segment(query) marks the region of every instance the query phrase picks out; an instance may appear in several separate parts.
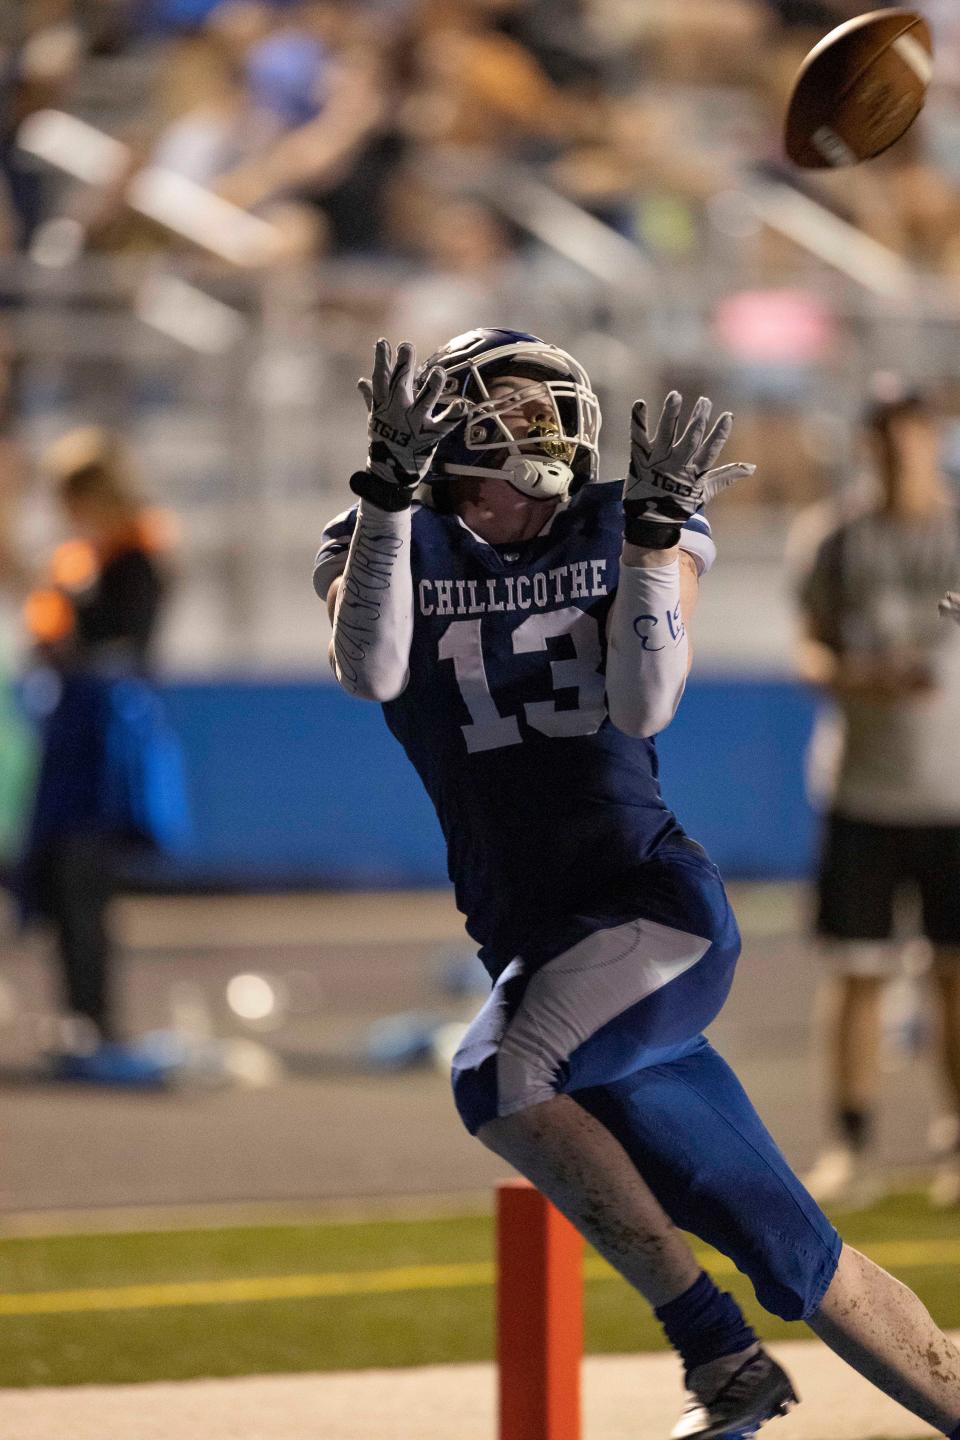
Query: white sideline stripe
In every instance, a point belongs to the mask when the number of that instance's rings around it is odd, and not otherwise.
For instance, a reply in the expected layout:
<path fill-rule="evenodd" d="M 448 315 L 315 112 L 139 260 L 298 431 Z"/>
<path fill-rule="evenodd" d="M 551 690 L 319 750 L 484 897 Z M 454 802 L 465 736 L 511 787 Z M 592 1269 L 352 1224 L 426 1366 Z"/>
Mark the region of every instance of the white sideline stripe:
<path fill-rule="evenodd" d="M 931 57 L 919 41 L 913 35 L 905 34 L 898 37 L 893 43 L 893 48 L 908 67 L 914 72 L 924 85 L 929 84 L 933 74 L 933 63 Z"/>
<path fill-rule="evenodd" d="M 493 1365 L 456 1365 L 419 1368 L 105 1386 L 0 1390 L 5 1434 L 20 1440 L 103 1440 L 104 1435 L 130 1440 L 254 1440 L 373 1440 L 489 1440 L 496 1432 L 495 1372 Z M 803 1402 L 775 1426 L 775 1440 L 861 1440 L 868 1434 L 906 1440 L 937 1433 L 870 1386 L 817 1341 L 800 1340 L 774 1344 L 769 1348 L 793 1376 Z M 660 1353 L 640 1356 L 590 1357 L 584 1364 L 584 1436 L 618 1440 L 667 1435 L 681 1412 L 680 1371 L 672 1354 Z"/>
<path fill-rule="evenodd" d="M 546 964 L 530 981 L 517 1011 L 506 1030 L 496 1063 L 500 1113 L 504 1116 L 547 1096 L 538 1092 L 548 1086 L 557 1066 L 607 1023 L 690 969 L 709 950 L 709 940 L 642 918 L 590 935 Z M 531 1070 L 530 1055 L 540 1056 L 540 1068 Z M 512 964 L 501 979 L 515 973 Z"/>

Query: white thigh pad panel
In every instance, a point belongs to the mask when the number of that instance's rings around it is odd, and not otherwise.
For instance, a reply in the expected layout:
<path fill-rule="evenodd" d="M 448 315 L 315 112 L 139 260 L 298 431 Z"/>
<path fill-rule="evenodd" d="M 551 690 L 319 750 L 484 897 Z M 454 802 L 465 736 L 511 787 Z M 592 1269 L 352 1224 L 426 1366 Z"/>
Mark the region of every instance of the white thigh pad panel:
<path fill-rule="evenodd" d="M 642 918 L 592 934 L 553 959 L 534 975 L 504 1036 L 497 1059 L 499 1115 L 508 1115 L 551 1098 L 557 1068 L 582 1044 L 613 1019 L 677 978 L 699 961 L 710 947 L 710 940 Z"/>

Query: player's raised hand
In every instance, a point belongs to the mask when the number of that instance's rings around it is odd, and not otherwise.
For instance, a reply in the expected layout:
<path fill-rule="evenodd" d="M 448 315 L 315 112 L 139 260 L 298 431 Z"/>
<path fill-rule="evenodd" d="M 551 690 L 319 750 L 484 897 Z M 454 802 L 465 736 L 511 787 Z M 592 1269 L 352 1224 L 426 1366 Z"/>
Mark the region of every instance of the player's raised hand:
<path fill-rule="evenodd" d="M 960 625 L 960 592 L 947 592 L 939 602 L 938 606 L 940 614 L 952 619 Z"/>
<path fill-rule="evenodd" d="M 713 468 L 728 438 L 732 424 L 732 415 L 725 411 L 709 429 L 712 402 L 704 396 L 696 401 L 684 430 L 679 429 L 682 399 L 678 391 L 669 392 L 654 433 L 650 434 L 646 403 L 639 399 L 632 409 L 630 465 L 623 492 L 629 541 L 661 549 L 676 543 L 678 527 L 710 500 L 741 478 L 755 473 L 755 465 L 738 463 Z"/>
<path fill-rule="evenodd" d="M 410 504 L 412 492 L 429 471 L 439 441 L 463 420 L 469 406 L 459 397 L 437 414 L 433 413 L 447 380 L 443 369 L 436 365 L 425 376 L 417 377 L 415 348 L 407 342 L 399 344 L 395 360 L 389 342 L 380 338 L 376 346 L 372 379 L 357 382 L 368 409 L 368 459 L 365 473 L 373 483 L 365 483 L 364 472 L 351 478 L 351 489 L 387 509 L 401 509 Z"/>

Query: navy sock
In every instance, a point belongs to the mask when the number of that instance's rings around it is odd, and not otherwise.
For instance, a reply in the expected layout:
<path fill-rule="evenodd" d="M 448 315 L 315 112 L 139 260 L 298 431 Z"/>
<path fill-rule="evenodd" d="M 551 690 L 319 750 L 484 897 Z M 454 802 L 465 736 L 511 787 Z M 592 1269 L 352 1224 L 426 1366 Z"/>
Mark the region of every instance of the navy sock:
<path fill-rule="evenodd" d="M 755 1334 L 744 1318 L 737 1304 L 728 1293 L 719 1291 L 707 1272 L 701 1272 L 700 1277 L 684 1294 L 655 1309 L 655 1314 L 672 1346 L 679 1352 L 688 1373 L 699 1365 L 745 1349 L 756 1342 Z"/>
<path fill-rule="evenodd" d="M 948 1440 L 960 1440 L 960 1423 L 959 1421 L 954 1430 L 949 1434 Z"/>

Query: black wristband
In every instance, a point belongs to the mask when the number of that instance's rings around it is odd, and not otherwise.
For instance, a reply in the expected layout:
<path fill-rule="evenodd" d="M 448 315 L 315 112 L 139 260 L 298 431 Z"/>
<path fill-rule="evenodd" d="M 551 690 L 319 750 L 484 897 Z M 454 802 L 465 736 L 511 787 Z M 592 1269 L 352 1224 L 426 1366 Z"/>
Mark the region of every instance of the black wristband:
<path fill-rule="evenodd" d="M 678 544 L 681 536 L 681 527 L 675 524 L 652 521 L 637 515 L 631 515 L 627 509 L 625 517 L 624 536 L 626 542 L 642 548 L 655 550 L 672 548 Z"/>
<path fill-rule="evenodd" d="M 409 486 L 389 482 L 368 471 L 361 471 L 353 474 L 350 478 L 349 485 L 351 490 L 360 497 L 368 500 L 380 509 L 390 512 L 398 512 L 410 507 L 417 482 Z"/>

